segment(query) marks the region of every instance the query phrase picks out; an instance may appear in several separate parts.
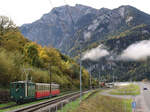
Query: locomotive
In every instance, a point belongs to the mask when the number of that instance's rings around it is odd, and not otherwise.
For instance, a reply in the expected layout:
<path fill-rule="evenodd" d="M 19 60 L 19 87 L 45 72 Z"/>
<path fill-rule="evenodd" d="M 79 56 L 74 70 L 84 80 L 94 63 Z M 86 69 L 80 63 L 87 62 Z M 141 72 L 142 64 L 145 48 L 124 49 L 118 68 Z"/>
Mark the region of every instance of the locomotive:
<path fill-rule="evenodd" d="M 10 85 L 10 97 L 12 101 L 14 101 L 18 104 L 30 101 L 33 101 L 39 99 L 48 98 L 50 97 L 59 95 L 60 93 L 59 85 L 57 84 L 51 83 L 53 84 L 41 83 L 36 83 L 25 81 L 18 81 L 16 82 L 11 82 Z"/>

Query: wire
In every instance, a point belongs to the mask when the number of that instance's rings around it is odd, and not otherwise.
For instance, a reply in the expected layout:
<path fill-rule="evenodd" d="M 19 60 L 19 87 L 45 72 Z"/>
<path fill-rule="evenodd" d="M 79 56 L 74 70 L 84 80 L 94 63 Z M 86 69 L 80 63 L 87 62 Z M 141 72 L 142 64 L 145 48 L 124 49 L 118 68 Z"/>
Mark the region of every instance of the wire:
<path fill-rule="evenodd" d="M 69 32 L 65 26 L 65 23 L 59 18 L 61 17 L 58 17 L 59 21 L 61 24 L 63 28 L 61 28 L 65 31 L 63 32 Z M 51 0 L 49 0 L 49 2 L 53 10 L 54 9 L 55 11 L 54 6 Z M 59 13 L 58 16 L 60 16 Z"/>
<path fill-rule="evenodd" d="M 73 19 L 72 15 L 67 4 L 66 0 L 64 0 L 65 5 L 66 3 L 66 8 L 70 17 L 74 27 L 75 23 Z"/>
<path fill-rule="evenodd" d="M 54 8 L 53 5 L 52 1 L 50 0 L 48 0 L 50 4 L 52 9 Z"/>
<path fill-rule="evenodd" d="M 58 17 L 59 21 L 61 24 L 63 28 L 61 28 L 65 31 L 63 32 L 69 32 L 65 26 L 64 22 L 60 19 L 60 17 Z M 51 6 L 51 8 L 55 10 L 54 7 L 54 6 L 51 0 L 48 0 Z M 59 16 L 59 14 L 57 15 Z"/>
<path fill-rule="evenodd" d="M 59 21 L 62 27 L 63 32 L 68 33 L 70 33 L 70 31 L 66 28 L 65 23 L 66 22 L 64 22 L 59 18 L 61 18 L 58 12 L 57 16 L 58 14 L 58 18 L 57 18 Z M 56 11 L 56 7 L 55 9 L 54 6 L 52 2 L 52 0 L 48 0 L 50 4 L 52 9 L 54 9 L 54 11 Z M 74 25 L 74 22 L 72 18 L 72 16 L 69 10 L 69 8 L 66 8 L 68 12 L 72 22 Z M 67 40 L 69 44 L 70 43 L 69 40 L 71 41 L 71 39 L 73 43 L 74 40 L 72 38 L 68 38 Z M 66 1 L 63 2 L 66 3 Z M 67 44 L 68 46 L 70 45 L 68 44 Z M 70 54 L 68 53 L 67 53 L 68 55 Z"/>
<path fill-rule="evenodd" d="M 82 44 L 78 42 L 80 38 L 81 31 L 86 28 L 86 26 L 90 25 L 92 23 L 90 23 L 86 25 L 74 32 L 76 33 L 73 34 L 73 38 L 72 39 L 70 35 L 69 41 L 70 40 L 75 41 L 74 44 L 75 46 L 76 44 L 80 45 Z M 72 22 L 73 26 L 73 30 L 76 30 L 74 29 L 75 23 L 73 19 L 73 17 L 69 8 L 67 4 L 66 0 L 64 0 L 64 4 L 66 4 L 66 9 Z M 61 24 L 63 28 L 64 32 L 67 32 L 65 33 L 69 32 L 66 27 L 64 22 L 59 18 L 61 17 L 58 17 L 59 21 Z M 52 2 L 52 0 L 49 0 L 49 1 L 50 4 L 53 10 L 54 6 Z M 78 36 L 77 37 L 77 38 L 74 37 Z M 58 15 L 59 15 L 59 14 L 58 13 Z M 77 34 L 77 35 L 76 36 L 76 34 Z"/>

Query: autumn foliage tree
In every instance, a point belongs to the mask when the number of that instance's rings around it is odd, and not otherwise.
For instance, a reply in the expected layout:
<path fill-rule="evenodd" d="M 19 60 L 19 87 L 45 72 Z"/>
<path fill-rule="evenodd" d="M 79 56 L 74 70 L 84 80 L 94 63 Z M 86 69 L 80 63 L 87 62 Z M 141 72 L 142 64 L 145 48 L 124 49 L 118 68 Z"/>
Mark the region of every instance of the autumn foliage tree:
<path fill-rule="evenodd" d="M 38 46 L 33 42 L 26 44 L 25 47 L 25 53 L 27 60 L 31 65 L 35 66 L 40 67 L 41 64 L 40 61 L 38 53 L 38 49 L 37 48 Z"/>
<path fill-rule="evenodd" d="M 14 29 L 18 28 L 16 26 L 11 19 L 5 16 L 0 16 L 0 35 L 2 35 L 8 31 Z"/>

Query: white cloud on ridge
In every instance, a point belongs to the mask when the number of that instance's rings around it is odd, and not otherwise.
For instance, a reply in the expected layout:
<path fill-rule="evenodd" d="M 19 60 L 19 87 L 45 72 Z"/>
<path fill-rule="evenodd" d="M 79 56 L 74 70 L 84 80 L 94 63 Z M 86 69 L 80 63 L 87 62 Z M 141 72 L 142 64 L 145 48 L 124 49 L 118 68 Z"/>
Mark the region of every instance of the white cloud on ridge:
<path fill-rule="evenodd" d="M 85 52 L 84 56 L 83 54 L 82 60 L 84 60 L 88 59 L 94 61 L 95 61 L 105 56 L 109 55 L 109 53 L 106 49 L 105 50 L 103 45 L 102 45 L 100 45 L 96 48 L 94 48 L 89 51 Z"/>
<path fill-rule="evenodd" d="M 119 57 L 119 60 L 131 60 L 136 61 L 143 60 L 147 59 L 150 55 L 150 40 L 144 40 L 142 41 L 141 41 L 137 43 L 135 43 L 131 45 L 126 49 L 125 49 Z"/>

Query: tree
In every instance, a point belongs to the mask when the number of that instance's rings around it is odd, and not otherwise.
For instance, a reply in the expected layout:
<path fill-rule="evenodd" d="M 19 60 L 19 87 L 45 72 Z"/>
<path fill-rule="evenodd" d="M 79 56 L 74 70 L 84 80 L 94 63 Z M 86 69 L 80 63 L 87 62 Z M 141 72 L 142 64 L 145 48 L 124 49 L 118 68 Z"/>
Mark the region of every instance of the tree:
<path fill-rule="evenodd" d="M 39 67 L 40 66 L 40 62 L 38 52 L 37 45 L 36 44 L 32 42 L 33 43 L 29 43 L 25 45 L 25 52 L 27 59 L 31 65 Z"/>
<path fill-rule="evenodd" d="M 46 47 L 42 49 L 38 52 L 41 52 L 39 54 L 41 61 L 42 59 L 45 65 L 45 67 L 48 67 L 49 65 L 52 66 L 58 66 L 60 69 L 62 67 L 62 63 L 60 62 L 62 62 L 61 57 L 59 53 L 55 48 L 49 47 L 50 48 Z"/>
<path fill-rule="evenodd" d="M 0 35 L 3 35 L 6 31 L 14 29 L 18 28 L 16 26 L 11 19 L 5 16 L 0 16 Z"/>

